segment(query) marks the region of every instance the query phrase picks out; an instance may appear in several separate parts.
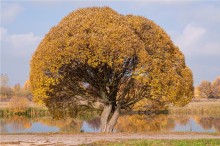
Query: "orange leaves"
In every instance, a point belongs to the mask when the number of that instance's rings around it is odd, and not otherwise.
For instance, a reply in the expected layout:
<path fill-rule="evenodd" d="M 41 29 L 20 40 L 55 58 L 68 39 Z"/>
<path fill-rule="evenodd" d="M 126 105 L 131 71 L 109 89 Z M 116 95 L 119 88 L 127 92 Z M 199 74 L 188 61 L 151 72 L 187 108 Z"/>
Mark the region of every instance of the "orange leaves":
<path fill-rule="evenodd" d="M 30 80 L 34 95 L 38 102 L 42 101 L 48 97 L 48 92 L 53 92 L 51 86 L 57 85 L 62 82 L 65 75 L 65 80 L 69 81 L 72 86 L 77 85 L 81 82 L 85 82 L 91 85 L 91 83 L 98 93 L 103 89 L 109 89 L 105 92 L 110 92 L 110 88 L 115 88 L 118 94 L 114 93 L 113 96 L 126 96 L 124 97 L 113 97 L 120 100 L 124 99 L 136 102 L 138 97 L 156 100 L 166 103 L 176 103 L 176 101 L 185 104 L 191 100 L 193 89 L 192 72 L 185 66 L 184 55 L 173 44 L 168 35 L 157 25 L 154 22 L 143 17 L 130 15 L 124 16 L 107 7 L 101 8 L 94 7 L 76 10 L 65 17 L 62 20 L 57 26 L 53 27 L 41 42 L 31 60 L 31 65 Z M 67 72 L 63 73 L 62 71 L 67 71 L 62 67 L 69 67 Z M 71 96 L 77 94 L 71 90 Z M 127 62 L 129 66 L 124 71 Z M 132 79 L 132 84 L 127 80 Z M 63 89 L 63 84 L 59 88 Z M 61 91 L 63 96 L 63 91 Z"/>

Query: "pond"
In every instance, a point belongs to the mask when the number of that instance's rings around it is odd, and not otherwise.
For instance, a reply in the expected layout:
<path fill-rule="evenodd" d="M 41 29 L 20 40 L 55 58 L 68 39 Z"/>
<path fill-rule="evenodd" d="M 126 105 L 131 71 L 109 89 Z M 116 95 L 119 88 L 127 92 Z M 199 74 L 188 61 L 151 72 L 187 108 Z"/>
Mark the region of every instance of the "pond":
<path fill-rule="evenodd" d="M 119 118 L 116 126 L 114 132 L 163 132 L 206 132 L 211 133 L 220 132 L 220 117 L 213 117 L 191 116 L 186 116 L 180 115 L 182 116 L 172 115 L 158 115 L 154 116 L 144 115 L 124 115 Z M 100 132 L 100 118 L 96 117 L 86 120 L 74 119 L 69 117 L 61 120 L 56 120 L 48 116 L 32 118 L 28 118 L 23 116 L 12 116 L 14 117 L 0 118 L 0 134 L 15 133 L 38 133 L 42 132 L 46 133 L 51 132 L 74 133 L 83 132 Z"/>

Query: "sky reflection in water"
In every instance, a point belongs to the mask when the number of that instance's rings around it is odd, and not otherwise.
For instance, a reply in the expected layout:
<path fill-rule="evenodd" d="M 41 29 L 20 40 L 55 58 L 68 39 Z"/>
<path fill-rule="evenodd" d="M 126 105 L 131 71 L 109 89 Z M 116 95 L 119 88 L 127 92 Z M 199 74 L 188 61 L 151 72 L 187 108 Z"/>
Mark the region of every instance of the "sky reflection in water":
<path fill-rule="evenodd" d="M 220 132 L 220 117 L 211 117 L 187 116 L 159 115 L 158 116 L 150 117 L 147 115 L 127 115 L 120 117 L 117 124 L 115 128 L 115 132 L 162 132 L 166 131 L 175 132 L 210 132 L 208 133 Z M 87 132 L 100 132 L 100 119 L 97 117 L 93 118 L 90 120 L 85 121 L 77 119 L 68 118 L 61 120 L 56 120 L 49 117 L 33 118 L 31 119 L 24 117 L 13 116 L 15 117 L 0 118 L 0 123 L 1 125 L 0 130 L 1 134 L 10 133 L 25 133 L 58 132 L 68 133 Z"/>

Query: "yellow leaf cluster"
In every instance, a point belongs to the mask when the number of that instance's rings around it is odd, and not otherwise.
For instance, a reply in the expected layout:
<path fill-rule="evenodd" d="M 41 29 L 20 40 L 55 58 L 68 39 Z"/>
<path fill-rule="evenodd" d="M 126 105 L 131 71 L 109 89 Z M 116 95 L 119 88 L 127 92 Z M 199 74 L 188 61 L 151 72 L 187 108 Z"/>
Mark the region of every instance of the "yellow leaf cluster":
<path fill-rule="evenodd" d="M 133 70 L 127 75 L 122 78 L 124 79 L 130 77 L 134 80 L 132 87 L 123 98 L 119 95 L 124 95 L 127 82 L 120 82 L 117 88 L 118 92 L 117 97 L 118 101 L 122 99 L 129 103 L 129 99 L 141 97 L 142 103 L 138 102 L 134 107 L 143 106 L 144 100 L 153 100 L 168 103 L 183 105 L 189 102 L 193 95 L 193 85 L 192 74 L 189 68 L 185 65 L 184 56 L 176 46 L 172 42 L 169 36 L 157 25 L 154 22 L 143 17 L 130 15 L 121 15 L 107 7 L 100 8 L 98 7 L 80 9 L 69 14 L 56 26 L 52 28 L 39 45 L 31 60 L 31 68 L 30 77 L 31 87 L 36 101 L 40 102 L 49 97 L 47 92 L 53 92 L 52 86 L 58 84 L 62 80 L 63 76 L 60 72 L 62 67 L 71 63 L 71 68 L 75 69 L 77 63 L 87 66 L 94 69 L 99 69 L 104 72 L 101 68 L 106 65 L 114 73 L 123 72 L 123 67 L 127 59 L 137 57 L 137 64 Z M 107 79 L 113 86 L 113 79 Z M 107 80 L 106 78 L 103 78 L 103 82 Z M 68 77 L 68 73 L 64 74 Z M 81 79 L 77 78 L 77 82 Z"/>

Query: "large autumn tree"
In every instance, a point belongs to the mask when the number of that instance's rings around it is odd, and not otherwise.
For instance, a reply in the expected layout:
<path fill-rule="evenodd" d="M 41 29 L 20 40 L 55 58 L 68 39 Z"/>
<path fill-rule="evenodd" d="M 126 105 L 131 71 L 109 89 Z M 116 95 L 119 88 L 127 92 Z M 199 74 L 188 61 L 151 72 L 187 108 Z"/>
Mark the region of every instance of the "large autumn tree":
<path fill-rule="evenodd" d="M 178 105 L 185 105 L 190 101 L 193 95 L 193 84 L 192 73 L 185 63 L 184 56 L 176 46 L 172 42 L 166 32 L 152 21 L 140 16 L 126 15 L 121 15 L 107 7 L 94 7 L 92 8 L 86 8 L 77 10 L 64 17 L 60 23 L 49 31 L 39 45 L 31 60 L 31 65 L 30 80 L 33 93 L 36 102 L 46 103 L 47 106 L 55 108 L 67 107 L 65 106 L 95 108 L 99 107 L 102 109 L 101 120 L 101 131 L 106 132 L 112 131 L 116 123 L 121 111 L 136 110 L 143 110 L 154 107 L 160 108 L 169 104 Z"/>

